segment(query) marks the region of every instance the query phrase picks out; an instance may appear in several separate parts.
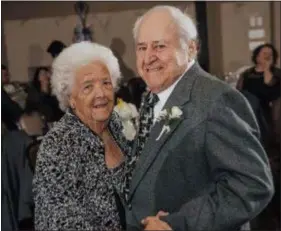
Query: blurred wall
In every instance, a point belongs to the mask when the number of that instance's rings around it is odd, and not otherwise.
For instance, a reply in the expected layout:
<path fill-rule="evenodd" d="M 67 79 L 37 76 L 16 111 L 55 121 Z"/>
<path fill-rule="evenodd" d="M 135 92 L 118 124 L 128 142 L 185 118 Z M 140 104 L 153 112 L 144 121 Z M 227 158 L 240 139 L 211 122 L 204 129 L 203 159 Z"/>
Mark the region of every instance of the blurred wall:
<path fill-rule="evenodd" d="M 71 45 L 74 28 L 78 22 L 78 16 L 74 13 L 73 2 L 33 2 L 23 3 L 19 2 L 15 3 L 10 2 L 6 8 L 3 6 L 4 31 L 7 47 L 7 57 L 12 79 L 20 81 L 28 81 L 28 68 L 41 65 L 50 65 L 52 61 L 51 56 L 45 51 L 50 42 L 55 39 L 60 40 L 67 45 Z M 112 39 L 117 38 L 117 48 L 120 52 L 124 62 L 128 67 L 135 71 L 135 60 L 134 45 L 132 33 L 133 24 L 139 16 L 149 8 L 160 3 L 154 2 L 115 2 L 111 3 L 103 2 L 89 2 L 90 12 L 86 21 L 92 25 L 94 41 L 107 46 L 111 45 Z M 166 2 L 165 4 L 175 5 L 194 16 L 195 9 L 193 2 Z"/>
<path fill-rule="evenodd" d="M 1 63 L 5 65 L 7 64 L 7 56 L 6 45 L 6 41 L 4 31 L 3 21 L 1 19 L 1 25 L 2 23 L 1 30 Z"/>

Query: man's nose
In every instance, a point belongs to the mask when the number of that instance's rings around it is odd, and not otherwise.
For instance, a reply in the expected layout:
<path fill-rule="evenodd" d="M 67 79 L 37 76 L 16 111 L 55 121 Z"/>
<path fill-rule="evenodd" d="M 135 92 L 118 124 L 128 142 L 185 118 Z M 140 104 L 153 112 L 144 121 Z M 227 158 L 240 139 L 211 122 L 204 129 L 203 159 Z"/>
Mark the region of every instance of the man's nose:
<path fill-rule="evenodd" d="M 147 66 L 148 65 L 152 63 L 156 60 L 156 54 L 154 50 L 150 48 L 148 48 L 145 52 L 144 62 Z"/>

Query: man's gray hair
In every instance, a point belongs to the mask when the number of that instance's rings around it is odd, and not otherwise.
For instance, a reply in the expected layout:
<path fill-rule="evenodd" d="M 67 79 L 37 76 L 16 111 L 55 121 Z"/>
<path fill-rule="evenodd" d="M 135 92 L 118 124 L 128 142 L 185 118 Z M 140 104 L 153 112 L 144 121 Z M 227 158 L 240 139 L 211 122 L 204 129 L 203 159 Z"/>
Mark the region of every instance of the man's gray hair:
<path fill-rule="evenodd" d="M 198 34 L 196 26 L 192 19 L 189 15 L 185 14 L 179 9 L 175 7 L 166 5 L 159 5 L 161 6 L 156 6 L 147 11 L 145 14 L 138 18 L 136 22 L 135 23 L 133 30 L 133 35 L 136 42 L 138 36 L 139 28 L 145 16 L 150 13 L 155 11 L 162 10 L 167 10 L 171 15 L 174 20 L 174 21 L 178 27 L 178 29 L 180 37 L 180 45 L 184 48 L 187 46 L 189 41 L 192 41 L 197 42 L 197 38 Z"/>
<path fill-rule="evenodd" d="M 64 49 L 54 61 L 52 65 L 52 70 L 53 72 L 51 78 L 52 91 L 56 96 L 59 102 L 61 110 L 66 110 L 69 106 L 69 99 L 73 84 L 74 83 L 75 73 L 77 69 L 94 61 L 99 61 L 103 63 L 107 68 L 110 74 L 114 89 L 116 88 L 118 79 L 122 78 L 121 77 L 120 69 L 117 58 L 115 57 L 110 49 L 106 47 L 96 43 L 89 42 L 83 41 L 85 42 L 76 43 Z"/>

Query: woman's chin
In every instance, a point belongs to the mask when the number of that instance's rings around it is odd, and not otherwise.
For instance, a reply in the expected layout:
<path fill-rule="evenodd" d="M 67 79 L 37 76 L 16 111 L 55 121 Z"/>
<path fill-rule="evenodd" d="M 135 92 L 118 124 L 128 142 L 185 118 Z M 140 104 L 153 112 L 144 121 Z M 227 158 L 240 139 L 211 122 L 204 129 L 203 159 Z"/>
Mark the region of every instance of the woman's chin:
<path fill-rule="evenodd" d="M 110 118 L 111 112 L 107 111 L 109 110 L 101 109 L 95 109 L 94 111 L 93 109 L 92 116 L 93 120 L 94 120 L 98 122 L 104 122 L 108 120 Z"/>

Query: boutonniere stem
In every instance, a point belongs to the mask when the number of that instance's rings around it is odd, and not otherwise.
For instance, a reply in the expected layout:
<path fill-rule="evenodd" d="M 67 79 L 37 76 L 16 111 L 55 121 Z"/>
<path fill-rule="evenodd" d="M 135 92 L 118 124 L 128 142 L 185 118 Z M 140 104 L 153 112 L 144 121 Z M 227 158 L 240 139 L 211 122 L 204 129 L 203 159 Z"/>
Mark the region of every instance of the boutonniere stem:
<path fill-rule="evenodd" d="M 159 135 L 156 139 L 157 142 L 160 138 L 161 138 L 163 134 L 171 132 L 170 131 L 170 127 L 166 125 L 165 124 L 162 128 L 162 129 Z"/>

